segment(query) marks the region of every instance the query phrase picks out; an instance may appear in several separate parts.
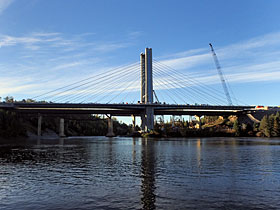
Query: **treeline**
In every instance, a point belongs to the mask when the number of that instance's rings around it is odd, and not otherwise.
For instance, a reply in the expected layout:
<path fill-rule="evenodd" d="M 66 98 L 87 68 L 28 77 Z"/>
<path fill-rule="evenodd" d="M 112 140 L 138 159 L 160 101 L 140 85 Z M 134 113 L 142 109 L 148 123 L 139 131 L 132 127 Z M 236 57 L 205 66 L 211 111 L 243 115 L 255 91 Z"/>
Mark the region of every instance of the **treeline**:
<path fill-rule="evenodd" d="M 183 119 L 175 122 L 169 121 L 171 122 L 160 123 L 156 123 L 155 126 L 155 131 L 151 132 L 149 136 L 175 137 L 229 137 L 234 136 L 234 134 L 232 130 L 233 125 L 232 121 L 231 123 L 228 119 L 222 119 L 217 116 L 204 116 L 201 120 L 200 124 L 197 120 L 189 121 L 187 121 Z"/>
<path fill-rule="evenodd" d="M 42 133 L 54 132 L 58 134 L 59 132 L 59 119 L 64 117 L 65 121 L 65 132 L 66 136 L 106 136 L 108 129 L 108 124 L 106 118 L 100 118 L 102 117 L 88 114 L 86 115 L 60 115 L 59 117 L 54 115 L 42 115 L 43 118 L 42 123 Z M 37 135 L 38 115 L 34 114 L 22 114 L 10 111 L 0 110 L 0 137 L 10 137 L 27 136 L 31 134 Z M 117 135 L 126 135 L 131 132 L 132 128 L 124 123 L 120 123 L 115 119 L 113 120 L 114 132 Z"/>
<path fill-rule="evenodd" d="M 13 96 L 7 96 L 3 98 L 3 102 L 8 103 L 13 103 L 17 102 L 22 103 L 32 103 L 36 102 L 35 100 L 31 99 L 25 99 L 19 100 L 15 100 Z M 40 103 L 48 103 L 45 101 L 40 101 Z M 2 101 L 2 97 L 0 97 L 0 101 Z"/>
<path fill-rule="evenodd" d="M 52 132 L 59 133 L 59 118 L 64 118 L 65 122 L 65 136 L 105 136 L 108 130 L 108 126 L 107 119 L 96 115 L 86 114 L 80 115 L 74 114 L 68 115 L 61 115 L 57 116 L 53 115 L 43 115 L 42 126 L 42 130 L 43 134 L 45 133 Z M 30 134 L 37 134 L 38 115 L 34 114 L 22 114 L 14 112 L 2 110 L 0 108 L 0 137 L 8 137 L 27 136 Z M 119 122 L 114 117 L 113 123 L 113 127 L 115 135 L 126 135 L 132 131 L 132 127 L 125 124 Z M 41 101 L 37 101 L 30 99 L 15 100 L 13 96 L 7 96 L 3 98 L 0 97 L 0 101 L 2 101 L 5 103 L 13 103 L 17 102 L 22 103 L 51 103 L 53 102 Z"/>
<path fill-rule="evenodd" d="M 260 122 L 261 123 L 254 124 L 253 128 L 256 133 L 257 131 L 257 136 L 270 137 L 279 137 L 280 135 L 280 115 L 278 111 L 277 114 L 265 115 Z"/>
<path fill-rule="evenodd" d="M 27 136 L 27 129 L 25 123 L 24 123 L 22 118 L 19 118 L 17 114 L 13 112 L 1 110 L 0 108 L 0 137 L 10 137 L 23 136 Z"/>
<path fill-rule="evenodd" d="M 228 118 L 223 118 L 216 116 L 205 116 L 202 118 L 200 124 L 197 120 L 189 121 L 183 121 L 185 120 L 175 122 L 157 123 L 155 126 L 155 130 L 147 135 L 152 136 L 175 137 L 235 137 L 280 137 L 280 113 L 275 113 L 277 114 L 265 115 L 259 123 L 252 124 L 248 123 L 240 122 L 236 116 L 231 116 Z"/>

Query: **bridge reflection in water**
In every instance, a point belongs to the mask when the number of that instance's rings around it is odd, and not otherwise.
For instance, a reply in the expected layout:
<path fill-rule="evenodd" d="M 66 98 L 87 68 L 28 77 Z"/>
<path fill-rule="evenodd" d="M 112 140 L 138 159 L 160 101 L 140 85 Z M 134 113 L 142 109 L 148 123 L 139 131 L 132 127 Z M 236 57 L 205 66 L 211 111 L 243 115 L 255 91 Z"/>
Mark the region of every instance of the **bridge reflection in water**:
<path fill-rule="evenodd" d="M 156 199 L 155 192 L 156 187 L 155 184 L 155 175 L 156 171 L 155 171 L 156 161 L 155 154 L 156 150 L 154 148 L 154 141 L 153 141 L 146 139 L 142 139 L 141 163 L 141 172 L 142 184 L 141 188 L 142 194 L 141 200 L 143 205 L 143 209 L 154 209 L 156 208 L 155 203 Z"/>

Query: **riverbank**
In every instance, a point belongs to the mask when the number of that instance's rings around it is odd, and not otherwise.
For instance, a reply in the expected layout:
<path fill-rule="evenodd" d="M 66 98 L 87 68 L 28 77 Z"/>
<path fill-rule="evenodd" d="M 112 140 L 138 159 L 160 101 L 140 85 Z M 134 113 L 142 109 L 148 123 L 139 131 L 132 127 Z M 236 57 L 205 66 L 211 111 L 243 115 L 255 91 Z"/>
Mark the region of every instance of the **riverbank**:
<path fill-rule="evenodd" d="M 117 119 L 113 118 L 113 131 L 116 136 L 145 137 L 236 137 L 276 137 L 280 135 L 280 117 L 279 113 L 264 116 L 260 123 L 249 123 L 241 118 L 235 116 L 231 116 L 226 118 L 218 117 L 210 117 L 204 116 L 200 122 L 196 121 L 188 121 L 166 122 L 163 124 L 155 123 L 154 130 L 146 133 L 141 133 L 138 126 L 134 129 L 129 125 L 117 121 Z M 47 116 L 43 116 L 42 125 L 42 136 L 58 138 L 59 129 L 59 119 L 63 117 L 65 124 L 65 136 L 105 136 L 108 131 L 108 124 L 107 120 L 98 116 L 88 115 L 60 115 L 59 117 Z M 37 137 L 37 132 L 38 116 L 29 114 L 22 115 L 17 113 L 0 110 L 0 137 L 11 138 L 20 136 L 23 137 Z"/>

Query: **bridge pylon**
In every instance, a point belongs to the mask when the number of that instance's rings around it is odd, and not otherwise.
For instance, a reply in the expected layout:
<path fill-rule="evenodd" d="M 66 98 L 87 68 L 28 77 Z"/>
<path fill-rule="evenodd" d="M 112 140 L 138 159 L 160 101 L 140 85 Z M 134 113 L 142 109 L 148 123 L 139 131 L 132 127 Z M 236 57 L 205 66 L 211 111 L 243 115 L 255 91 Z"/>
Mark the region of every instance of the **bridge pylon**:
<path fill-rule="evenodd" d="M 141 91 L 140 102 L 143 104 L 152 104 L 153 102 L 153 79 L 152 58 L 152 48 L 145 48 L 145 53 L 141 53 L 140 56 L 140 61 L 141 87 Z M 141 128 L 146 132 L 147 132 L 154 129 L 154 108 L 149 106 L 147 106 L 144 113 L 142 114 L 141 118 L 142 124 Z"/>

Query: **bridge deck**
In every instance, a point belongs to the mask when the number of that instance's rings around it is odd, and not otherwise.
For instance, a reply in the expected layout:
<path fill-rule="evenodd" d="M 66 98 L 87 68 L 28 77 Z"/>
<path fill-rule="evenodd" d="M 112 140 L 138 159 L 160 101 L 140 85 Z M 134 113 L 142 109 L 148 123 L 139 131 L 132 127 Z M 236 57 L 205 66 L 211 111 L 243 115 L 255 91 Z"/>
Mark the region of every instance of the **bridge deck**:
<path fill-rule="evenodd" d="M 102 104 L 97 104 L 93 103 L 85 104 L 63 103 L 0 103 L 0 109 L 13 110 L 17 112 L 26 113 L 35 113 L 58 114 L 109 114 L 117 116 L 125 116 L 134 115 L 139 116 L 145 112 L 146 107 L 154 107 L 154 115 L 229 115 L 234 114 L 234 115 L 245 112 L 249 113 L 255 110 L 253 106 L 224 106 L 202 105 L 186 105 L 164 104 Z"/>

